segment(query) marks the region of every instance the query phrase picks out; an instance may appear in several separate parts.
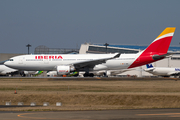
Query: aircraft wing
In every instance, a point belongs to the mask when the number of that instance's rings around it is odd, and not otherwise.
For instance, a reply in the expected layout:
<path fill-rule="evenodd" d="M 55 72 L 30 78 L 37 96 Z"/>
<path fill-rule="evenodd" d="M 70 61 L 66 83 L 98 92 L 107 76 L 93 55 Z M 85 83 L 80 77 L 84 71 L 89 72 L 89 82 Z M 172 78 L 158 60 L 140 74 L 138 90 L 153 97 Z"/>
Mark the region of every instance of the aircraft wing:
<path fill-rule="evenodd" d="M 92 60 L 81 62 L 75 63 L 73 64 L 76 69 L 78 70 L 78 69 L 87 67 L 88 68 L 92 68 L 96 65 L 104 63 L 108 60 L 112 59 L 117 58 L 121 55 L 119 53 L 115 55 L 115 56 L 107 58 L 98 59 Z"/>

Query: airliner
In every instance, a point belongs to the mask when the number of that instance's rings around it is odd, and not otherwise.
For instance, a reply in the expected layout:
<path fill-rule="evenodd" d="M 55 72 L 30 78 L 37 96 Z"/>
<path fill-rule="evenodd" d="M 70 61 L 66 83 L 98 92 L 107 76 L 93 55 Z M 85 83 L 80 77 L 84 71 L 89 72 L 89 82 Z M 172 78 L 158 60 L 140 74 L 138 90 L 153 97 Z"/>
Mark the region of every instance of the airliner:
<path fill-rule="evenodd" d="M 147 67 L 148 68 L 143 70 L 147 72 L 148 72 L 154 75 L 157 75 L 165 77 L 175 76 L 175 77 L 180 75 L 180 68 L 176 68 L 162 67 L 153 67 L 153 65 L 152 64 L 148 64 L 146 65 Z"/>
<path fill-rule="evenodd" d="M 17 72 L 18 70 L 10 68 L 4 65 L 0 65 L 0 75 L 8 75 L 9 74 L 10 75 Z"/>
<path fill-rule="evenodd" d="M 20 75 L 23 77 L 27 76 L 28 75 L 33 76 L 37 76 L 43 73 L 43 71 L 20 71 Z"/>
<path fill-rule="evenodd" d="M 35 75 L 36 76 L 44 72 L 42 71 L 20 71 L 16 69 L 13 69 L 2 64 L 0 66 L 0 75 L 6 75 L 7 77 L 7 75 L 11 76 L 17 74 L 19 74 L 23 77 L 27 75 Z"/>
<path fill-rule="evenodd" d="M 120 74 L 127 71 L 131 70 L 133 69 L 123 69 L 121 70 L 111 70 L 105 71 L 107 70 L 95 71 L 91 71 L 92 74 L 96 76 L 106 76 L 106 77 L 115 75 Z M 83 77 L 83 76 L 85 72 L 81 72 L 77 73 L 79 72 L 75 72 L 73 73 L 69 75 L 68 74 L 68 78 L 70 76 L 76 76 Z M 47 76 L 50 77 L 58 76 L 57 75 L 57 71 L 49 71 L 48 73 L 47 71 Z"/>
<path fill-rule="evenodd" d="M 26 55 L 22 55 L 13 57 L 4 63 L 5 65 L 14 69 L 24 70 L 29 71 L 57 71 L 58 76 L 59 75 L 66 75 L 74 71 L 78 72 L 82 71 L 85 72 L 84 77 L 93 76 L 93 74 L 89 72 L 93 71 L 108 70 L 116 70 L 127 69 L 136 67 L 148 64 L 162 59 L 169 55 L 167 52 L 173 36 L 175 31 L 175 27 L 168 27 L 164 29 L 164 30 L 146 49 L 138 53 L 134 54 L 121 54 L 117 53 L 113 54 L 56 54 L 48 55 L 44 54 Z"/>

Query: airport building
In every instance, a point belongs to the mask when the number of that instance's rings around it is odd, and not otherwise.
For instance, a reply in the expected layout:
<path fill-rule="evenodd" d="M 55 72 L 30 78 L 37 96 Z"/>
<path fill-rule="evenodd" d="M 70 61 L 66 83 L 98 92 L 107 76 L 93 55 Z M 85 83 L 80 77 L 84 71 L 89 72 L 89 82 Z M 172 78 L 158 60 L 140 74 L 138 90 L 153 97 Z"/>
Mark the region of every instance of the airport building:
<path fill-rule="evenodd" d="M 36 47 L 34 53 L 35 54 L 75 54 L 79 53 L 79 49 L 75 49 L 61 48 L 49 48 L 45 46 L 41 45 L 41 46 Z"/>

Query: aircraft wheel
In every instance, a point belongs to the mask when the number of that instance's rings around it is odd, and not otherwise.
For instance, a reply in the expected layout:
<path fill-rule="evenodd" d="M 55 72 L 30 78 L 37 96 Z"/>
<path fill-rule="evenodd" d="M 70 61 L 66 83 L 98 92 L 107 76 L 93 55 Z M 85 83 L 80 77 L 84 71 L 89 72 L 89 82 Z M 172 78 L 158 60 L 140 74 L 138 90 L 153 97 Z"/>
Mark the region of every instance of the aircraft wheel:
<path fill-rule="evenodd" d="M 26 76 L 23 71 L 19 73 L 21 74 L 20 75 L 23 77 L 25 77 Z"/>
<path fill-rule="evenodd" d="M 103 73 L 103 77 L 108 77 L 106 73 Z"/>
<path fill-rule="evenodd" d="M 87 77 L 94 77 L 94 74 L 92 73 L 88 73 L 90 74 L 86 73 L 82 76 Z"/>
<path fill-rule="evenodd" d="M 86 73 L 82 75 L 85 77 L 89 77 L 87 76 L 90 74 Z"/>
<path fill-rule="evenodd" d="M 91 73 L 90 72 L 89 77 L 94 77 L 94 75 L 95 74 Z"/>

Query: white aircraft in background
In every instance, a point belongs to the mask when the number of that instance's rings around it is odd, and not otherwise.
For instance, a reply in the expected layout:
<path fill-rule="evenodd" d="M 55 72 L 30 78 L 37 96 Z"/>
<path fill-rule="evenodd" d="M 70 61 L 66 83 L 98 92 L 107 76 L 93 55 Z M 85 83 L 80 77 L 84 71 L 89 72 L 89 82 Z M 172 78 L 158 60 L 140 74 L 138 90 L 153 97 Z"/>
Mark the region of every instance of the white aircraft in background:
<path fill-rule="evenodd" d="M 153 65 L 152 64 L 148 64 L 146 65 L 147 67 L 148 68 L 143 70 L 147 72 L 148 72 L 154 75 L 157 75 L 165 77 L 175 76 L 175 77 L 180 75 L 180 68 L 176 68 L 162 67 L 153 67 Z"/>
<path fill-rule="evenodd" d="M 115 75 L 120 74 L 127 71 L 131 70 L 133 69 L 125 69 L 121 70 L 110 70 L 106 71 L 106 70 L 99 71 L 95 71 L 91 72 L 94 76 L 111 76 Z M 75 72 L 67 76 L 74 76 L 78 77 L 76 76 L 82 77 L 84 77 L 82 76 L 86 73 L 85 72 L 81 72 L 77 73 L 79 72 Z M 54 77 L 58 75 L 57 72 L 58 71 L 49 71 L 48 73 L 47 71 L 47 76 L 50 77 Z"/>
<path fill-rule="evenodd" d="M 126 72 L 134 69 L 122 69 L 120 70 L 109 70 L 105 71 L 107 70 L 95 71 L 92 73 L 96 76 L 112 76 L 120 74 L 124 72 Z"/>
<path fill-rule="evenodd" d="M 0 75 L 10 75 L 18 71 L 17 69 L 13 69 L 8 67 L 4 65 L 0 65 Z"/>
<path fill-rule="evenodd" d="M 42 73 L 42 71 L 18 71 L 20 70 L 10 68 L 4 65 L 0 65 L 0 75 L 4 75 L 8 76 L 6 75 L 12 76 L 16 74 L 20 74 L 21 76 L 32 75 L 38 75 Z"/>
<path fill-rule="evenodd" d="M 24 77 L 28 75 L 33 76 L 37 76 L 43 73 L 43 71 L 21 71 L 20 74 L 23 78 Z"/>
<path fill-rule="evenodd" d="M 4 63 L 7 66 L 16 69 L 30 71 L 37 71 L 41 70 L 46 71 L 57 71 L 58 76 L 59 75 L 66 75 L 74 71 L 81 72 L 79 71 L 84 71 L 85 73 L 84 75 L 85 77 L 94 75 L 89 72 L 93 71 L 108 70 L 116 70 L 127 69 L 136 67 L 151 63 L 162 59 L 169 55 L 167 52 L 174 33 L 175 31 L 175 27 L 168 27 L 148 46 L 145 50 L 135 54 L 104 54 L 64 54 L 58 55 L 60 54 L 46 55 L 41 54 L 33 55 L 22 55 L 10 58 L 9 60 Z"/>
<path fill-rule="evenodd" d="M 58 75 L 57 72 L 58 71 L 48 71 L 47 74 L 48 77 L 56 77 Z M 82 74 L 82 72 L 78 73 L 79 72 L 72 72 L 72 73 L 67 75 L 67 77 L 74 76 L 76 77 L 80 75 L 78 74 Z"/>

